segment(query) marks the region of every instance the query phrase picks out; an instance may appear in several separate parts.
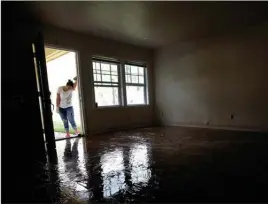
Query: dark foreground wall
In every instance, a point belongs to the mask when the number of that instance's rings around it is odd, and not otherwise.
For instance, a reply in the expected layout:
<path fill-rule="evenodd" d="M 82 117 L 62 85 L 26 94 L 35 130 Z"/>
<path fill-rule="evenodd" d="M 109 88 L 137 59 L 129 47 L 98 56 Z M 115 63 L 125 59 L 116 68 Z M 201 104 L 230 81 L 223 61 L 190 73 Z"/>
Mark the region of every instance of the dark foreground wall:
<path fill-rule="evenodd" d="M 34 69 L 32 54 L 32 45 L 35 28 L 34 24 L 29 24 L 28 17 L 23 15 L 24 7 L 23 3 L 2 2 L 2 62 L 1 66 L 2 76 L 1 80 L 2 86 L 2 138 L 1 146 L 2 154 L 2 201 L 6 202 L 33 201 L 33 191 L 37 174 L 35 170 L 36 165 L 45 160 L 45 152 L 41 124 L 40 112 L 38 102 Z"/>

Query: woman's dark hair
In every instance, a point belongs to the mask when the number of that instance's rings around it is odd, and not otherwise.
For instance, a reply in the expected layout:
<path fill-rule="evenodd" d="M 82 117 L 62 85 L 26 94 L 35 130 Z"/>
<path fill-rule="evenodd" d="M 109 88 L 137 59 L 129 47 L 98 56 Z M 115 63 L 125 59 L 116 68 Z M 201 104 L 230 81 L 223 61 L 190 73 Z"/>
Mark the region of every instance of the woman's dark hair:
<path fill-rule="evenodd" d="M 66 86 L 72 86 L 73 88 L 74 84 L 73 81 L 69 79 L 67 83 L 66 82 Z"/>

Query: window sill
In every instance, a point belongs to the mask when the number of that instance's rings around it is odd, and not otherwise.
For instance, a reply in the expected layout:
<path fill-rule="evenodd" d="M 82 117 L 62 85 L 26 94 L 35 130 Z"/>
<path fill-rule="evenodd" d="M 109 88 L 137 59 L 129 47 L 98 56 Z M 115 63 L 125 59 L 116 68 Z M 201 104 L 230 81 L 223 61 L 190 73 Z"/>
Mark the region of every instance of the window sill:
<path fill-rule="evenodd" d="M 124 107 L 119 105 L 117 106 L 104 106 L 94 107 L 95 110 L 108 109 L 116 109 Z"/>
<path fill-rule="evenodd" d="M 121 105 L 115 106 L 102 106 L 92 108 L 95 110 L 113 109 L 118 109 L 122 108 L 120 109 L 131 108 L 143 108 L 148 107 L 151 105 L 149 104 L 139 104 L 135 105 L 131 105 L 119 106 Z"/>
<path fill-rule="evenodd" d="M 123 106 L 127 108 L 132 107 L 147 107 L 151 105 L 149 104 L 137 104 L 135 105 L 136 104 L 130 105 Z"/>

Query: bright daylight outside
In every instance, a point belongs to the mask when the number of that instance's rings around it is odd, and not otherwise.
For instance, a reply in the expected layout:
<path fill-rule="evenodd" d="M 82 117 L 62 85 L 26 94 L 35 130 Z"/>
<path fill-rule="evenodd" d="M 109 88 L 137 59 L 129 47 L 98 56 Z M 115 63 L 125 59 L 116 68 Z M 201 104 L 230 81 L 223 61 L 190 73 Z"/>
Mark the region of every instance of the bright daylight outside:
<path fill-rule="evenodd" d="M 51 93 L 51 101 L 54 106 L 53 115 L 53 122 L 55 134 L 55 138 L 58 139 L 62 135 L 64 136 L 65 134 L 59 134 L 61 133 L 65 133 L 65 131 L 62 120 L 61 120 L 60 116 L 56 111 L 56 99 L 57 91 L 58 87 L 66 85 L 68 79 L 74 80 L 73 79 L 77 74 L 76 53 L 74 52 L 59 50 L 57 49 L 45 48 L 47 65 L 47 70 L 49 86 L 49 89 Z M 75 121 L 77 125 L 79 131 L 81 132 L 81 123 L 79 98 L 78 87 L 73 93 L 72 105 L 73 103 Z M 71 134 L 75 134 L 70 124 L 69 125 Z"/>
<path fill-rule="evenodd" d="M 120 101 L 126 97 L 126 105 L 143 105 L 148 104 L 148 99 L 146 87 L 146 71 L 145 67 L 131 65 L 125 64 L 125 82 L 123 85 L 126 91 L 126 96 L 123 96 L 120 90 L 120 81 L 119 83 L 120 76 L 119 67 L 119 63 L 114 62 L 110 62 L 94 59 L 93 62 L 94 89 L 95 93 L 95 101 L 97 107 L 110 106 L 119 106 L 121 105 Z"/>

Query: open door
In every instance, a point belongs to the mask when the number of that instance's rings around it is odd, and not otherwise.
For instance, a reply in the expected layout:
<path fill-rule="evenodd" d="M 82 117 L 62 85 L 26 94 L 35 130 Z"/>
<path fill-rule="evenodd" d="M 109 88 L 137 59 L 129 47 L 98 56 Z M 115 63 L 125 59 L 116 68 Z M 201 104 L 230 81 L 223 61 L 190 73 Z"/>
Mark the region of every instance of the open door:
<path fill-rule="evenodd" d="M 61 48 L 53 47 L 53 45 L 45 45 L 46 67 L 49 85 L 49 89 L 51 93 L 50 97 L 52 102 L 56 101 L 58 88 L 66 84 L 66 82 L 76 76 L 78 77 L 77 87 L 72 93 L 72 99 L 73 114 L 74 122 L 79 134 L 75 134 L 75 128 L 68 118 L 68 124 L 70 136 L 66 138 L 66 130 L 60 114 L 56 112 L 56 109 L 53 110 L 53 104 L 51 108 L 54 114 L 52 115 L 55 139 L 55 141 L 63 140 L 81 136 L 84 134 L 84 126 L 83 115 L 82 102 L 80 81 L 79 70 L 79 65 L 78 60 L 79 56 L 78 51 Z"/>
<path fill-rule="evenodd" d="M 36 37 L 34 42 L 33 43 L 33 54 L 34 56 L 36 73 L 38 90 L 39 93 L 41 114 L 46 145 L 46 146 L 49 156 L 51 152 L 53 156 L 56 151 L 55 139 L 54 132 L 53 124 L 51 107 L 52 105 L 50 97 L 51 93 L 50 94 L 49 87 L 47 73 L 46 64 L 44 42 L 43 36 L 41 32 L 39 32 Z"/>

